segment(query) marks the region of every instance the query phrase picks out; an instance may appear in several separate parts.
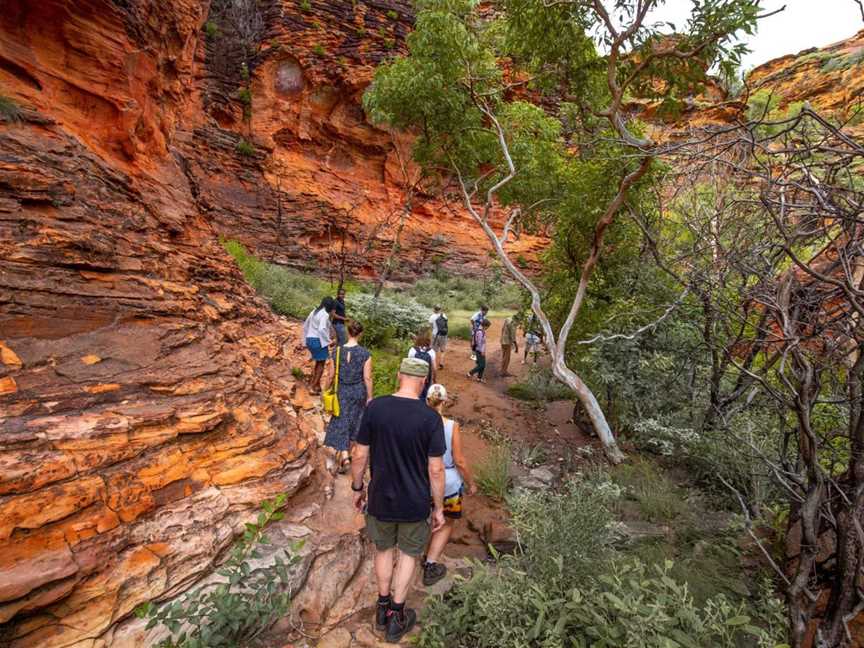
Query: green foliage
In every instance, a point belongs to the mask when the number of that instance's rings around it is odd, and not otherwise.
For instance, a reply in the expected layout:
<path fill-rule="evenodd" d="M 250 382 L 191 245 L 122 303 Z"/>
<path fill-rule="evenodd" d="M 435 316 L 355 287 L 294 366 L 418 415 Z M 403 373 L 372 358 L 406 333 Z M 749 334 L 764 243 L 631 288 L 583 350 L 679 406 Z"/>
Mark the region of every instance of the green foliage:
<path fill-rule="evenodd" d="M 276 550 L 272 564 L 260 566 L 253 562 L 261 558 L 262 549 L 270 543 L 264 529 L 269 523 L 283 519 L 281 510 L 288 496 L 281 494 L 271 501 L 265 501 L 255 523 L 247 523 L 242 537 L 235 544 L 228 559 L 217 572 L 222 579 L 193 589 L 175 601 L 158 606 L 146 602 L 136 610 L 136 616 L 149 619 L 147 630 L 161 624 L 170 632 L 171 638 L 161 644 L 173 648 L 232 648 L 246 644 L 265 630 L 277 619 L 288 613 L 292 595 L 290 570 L 299 560 L 297 553 L 302 546 L 302 541 L 294 544 L 290 550 Z"/>
<path fill-rule="evenodd" d="M 671 524 L 691 515 L 692 508 L 687 499 L 687 492 L 673 483 L 665 474 L 660 472 L 653 462 L 637 459 L 634 463 L 617 466 L 612 474 L 613 480 L 622 488 L 626 498 L 637 503 L 641 519 L 660 524 Z"/>
<path fill-rule="evenodd" d="M 388 10 L 386 15 L 389 19 L 393 20 L 397 20 L 399 16 L 398 12 L 394 10 Z"/>
<path fill-rule="evenodd" d="M 396 391 L 398 384 L 398 371 L 404 354 L 394 352 L 376 347 L 372 347 L 372 354 L 373 386 L 373 395 L 376 397 L 391 394 Z M 365 339 L 364 342 L 369 343 Z"/>
<path fill-rule="evenodd" d="M 516 555 L 501 557 L 497 565 L 475 564 L 471 578 L 458 580 L 451 592 L 428 601 L 418 645 L 422 648 L 441 648 L 454 645 L 475 648 L 617 648 L 624 646 L 635 648 L 738 648 L 742 646 L 774 647 L 783 626 L 777 624 L 781 604 L 767 595 L 764 605 L 754 611 L 719 594 L 697 604 L 686 584 L 671 577 L 672 562 L 651 565 L 616 555 L 612 509 L 620 490 L 598 473 L 567 484 L 561 493 L 520 493 L 509 500 L 513 513 L 512 524 L 520 544 Z"/>
<path fill-rule="evenodd" d="M 822 66 L 821 71 L 824 73 L 846 70 L 859 65 L 864 61 L 864 46 L 841 56 L 829 58 Z"/>
<path fill-rule="evenodd" d="M 728 428 L 696 430 L 665 425 L 649 417 L 633 426 L 633 440 L 640 449 L 669 457 L 678 464 L 686 468 L 688 473 L 701 487 L 719 498 L 728 500 L 731 505 L 737 508 L 738 502 L 728 488 L 727 483 L 744 495 L 756 507 L 774 501 L 779 494 L 775 483 L 760 455 L 769 457 L 780 442 L 780 435 L 776 425 L 766 413 L 755 408 L 732 418 Z"/>
<path fill-rule="evenodd" d="M 21 120 L 22 116 L 21 110 L 15 102 L 10 98 L 0 94 L 0 121 L 10 122 L 16 122 Z"/>
<path fill-rule="evenodd" d="M 236 152 L 240 155 L 244 157 L 254 157 L 256 150 L 255 145 L 245 139 L 241 138 L 237 143 L 235 147 Z"/>
<path fill-rule="evenodd" d="M 470 324 L 464 322 L 448 323 L 448 337 L 469 341 L 472 339 L 472 330 Z"/>
<path fill-rule="evenodd" d="M 499 267 L 496 272 L 494 268 L 477 279 L 450 275 L 439 270 L 434 276 L 417 280 L 408 291 L 417 301 L 431 308 L 440 304 L 446 312 L 461 310 L 473 313 L 484 303 L 492 309 L 516 309 L 522 301 L 522 291 L 517 284 L 505 281 Z M 451 335 L 454 322 L 450 322 Z"/>
<path fill-rule="evenodd" d="M 485 458 L 476 468 L 476 482 L 480 490 L 490 498 L 500 501 L 504 500 L 510 487 L 511 482 L 510 469 L 512 458 L 512 450 L 509 443 L 504 442 L 491 448 Z"/>
<path fill-rule="evenodd" d="M 274 311 L 282 315 L 304 320 L 311 310 L 318 306 L 323 296 L 334 294 L 335 286 L 327 281 L 280 266 L 260 261 L 247 251 L 243 245 L 235 241 L 225 241 L 223 246 L 235 259 L 246 280 L 269 302 Z"/>
<path fill-rule="evenodd" d="M 326 51 L 323 45 L 319 43 L 314 46 L 312 51 L 316 56 L 321 57 L 325 56 L 326 52 Z"/>
<path fill-rule="evenodd" d="M 215 40 L 220 36 L 220 32 L 217 24 L 213 21 L 207 21 L 204 26 L 205 32 L 206 37 L 210 40 Z"/>
<path fill-rule="evenodd" d="M 572 390 L 557 379 L 549 368 L 535 365 L 530 370 L 527 375 L 518 382 L 508 386 L 507 392 L 510 396 L 522 400 L 542 402 L 549 402 L 574 398 Z"/>
<path fill-rule="evenodd" d="M 390 38 L 386 38 L 383 43 L 385 48 L 388 49 L 394 49 L 396 45 L 396 43 L 395 39 Z"/>
<path fill-rule="evenodd" d="M 409 339 L 428 326 L 428 320 L 433 312 L 409 297 L 398 296 L 390 297 L 380 296 L 376 299 L 373 295 L 364 293 L 353 293 L 346 298 L 346 305 L 352 317 L 364 324 L 364 339 L 370 346 L 385 346 L 394 338 Z"/>
<path fill-rule="evenodd" d="M 300 0 L 299 6 L 301 11 L 304 13 L 310 13 L 312 10 L 312 8 L 310 0 Z"/>
<path fill-rule="evenodd" d="M 239 90 L 237 94 L 238 99 L 245 105 L 251 105 L 252 97 L 251 88 L 245 87 Z"/>
<path fill-rule="evenodd" d="M 302 368 L 296 366 L 291 369 L 292 376 L 296 379 L 301 381 L 305 379 L 305 375 Z"/>

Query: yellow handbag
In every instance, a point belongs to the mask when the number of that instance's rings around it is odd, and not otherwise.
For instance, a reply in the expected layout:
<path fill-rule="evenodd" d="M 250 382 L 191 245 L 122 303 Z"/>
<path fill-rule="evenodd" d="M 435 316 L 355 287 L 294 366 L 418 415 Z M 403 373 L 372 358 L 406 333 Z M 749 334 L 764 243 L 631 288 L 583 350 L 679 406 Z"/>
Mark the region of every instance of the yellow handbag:
<path fill-rule="evenodd" d="M 334 417 L 339 417 L 340 413 L 340 405 L 338 399 L 338 388 L 341 347 L 337 347 L 335 373 L 333 385 L 322 393 L 322 403 L 325 411 L 331 413 Z"/>

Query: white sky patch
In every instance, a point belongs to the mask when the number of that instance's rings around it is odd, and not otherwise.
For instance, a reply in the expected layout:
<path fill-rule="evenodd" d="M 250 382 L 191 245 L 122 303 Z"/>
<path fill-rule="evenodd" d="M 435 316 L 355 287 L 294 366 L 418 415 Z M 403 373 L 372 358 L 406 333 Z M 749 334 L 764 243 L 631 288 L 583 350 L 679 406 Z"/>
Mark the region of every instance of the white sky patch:
<path fill-rule="evenodd" d="M 854 0 L 762 0 L 763 14 L 787 5 L 785 11 L 761 20 L 756 34 L 752 36 L 742 35 L 752 52 L 744 59 L 742 67 L 745 72 L 772 59 L 814 47 L 824 47 L 852 36 L 864 28 L 864 20 Z M 649 13 L 648 21 L 669 21 L 680 29 L 685 26 L 692 9 L 692 0 L 666 0 L 665 4 Z"/>

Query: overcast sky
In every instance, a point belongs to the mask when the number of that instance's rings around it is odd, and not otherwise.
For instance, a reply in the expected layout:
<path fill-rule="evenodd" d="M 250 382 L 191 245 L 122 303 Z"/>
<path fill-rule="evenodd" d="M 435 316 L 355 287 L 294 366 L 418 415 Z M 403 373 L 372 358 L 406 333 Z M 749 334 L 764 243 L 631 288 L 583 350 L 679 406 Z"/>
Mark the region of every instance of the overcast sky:
<path fill-rule="evenodd" d="M 743 66 L 745 71 L 772 59 L 813 47 L 822 47 L 852 36 L 864 28 L 864 20 L 854 0 L 763 0 L 762 6 L 768 11 L 787 5 L 785 11 L 760 21 L 758 33 L 746 40 L 752 52 L 745 60 Z M 665 6 L 659 8 L 650 16 L 656 20 L 670 21 L 680 28 L 684 25 L 692 7 L 692 0 L 667 0 Z"/>

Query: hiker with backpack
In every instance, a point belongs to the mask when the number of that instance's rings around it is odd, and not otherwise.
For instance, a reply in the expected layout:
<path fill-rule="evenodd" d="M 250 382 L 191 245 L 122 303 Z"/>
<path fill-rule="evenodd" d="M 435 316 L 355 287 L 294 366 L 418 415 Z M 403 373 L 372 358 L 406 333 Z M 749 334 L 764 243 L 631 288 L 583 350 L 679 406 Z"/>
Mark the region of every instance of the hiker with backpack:
<path fill-rule="evenodd" d="M 423 585 L 429 587 L 440 581 L 446 575 L 447 567 L 438 561 L 452 534 L 456 520 L 462 518 L 463 494 L 467 487 L 468 494 L 473 495 L 477 493 L 477 486 L 473 479 L 462 449 L 459 423 L 444 416 L 444 408 L 447 401 L 447 391 L 442 384 L 433 384 L 429 389 L 426 404 L 440 414 L 444 424 L 446 450 L 443 457 L 445 470 L 444 507 L 445 525 L 440 529 L 432 533 L 423 567 Z"/>
<path fill-rule="evenodd" d="M 542 328 L 535 315 L 532 317 L 527 327 L 525 327 L 525 346 L 522 364 L 526 364 L 530 353 L 536 365 L 538 357 L 542 349 Z"/>
<path fill-rule="evenodd" d="M 429 372 L 421 393 L 420 398 L 425 401 L 428 391 L 429 386 L 435 382 L 436 365 L 436 352 L 432 349 L 429 334 L 424 331 L 415 336 L 414 344 L 408 352 L 407 358 L 416 358 L 425 361 L 429 366 Z"/>
<path fill-rule="evenodd" d="M 492 323 L 485 318 L 481 323 L 474 331 L 472 338 L 472 348 L 475 354 L 475 367 L 467 374 L 470 379 L 476 377 L 478 382 L 485 382 L 483 377 L 486 365 L 486 346 L 487 332 Z"/>
<path fill-rule="evenodd" d="M 431 327 L 432 349 L 436 355 L 438 369 L 444 369 L 443 357 L 446 350 L 448 335 L 448 319 L 441 306 L 435 305 L 433 316 L 430 316 L 429 321 Z"/>

